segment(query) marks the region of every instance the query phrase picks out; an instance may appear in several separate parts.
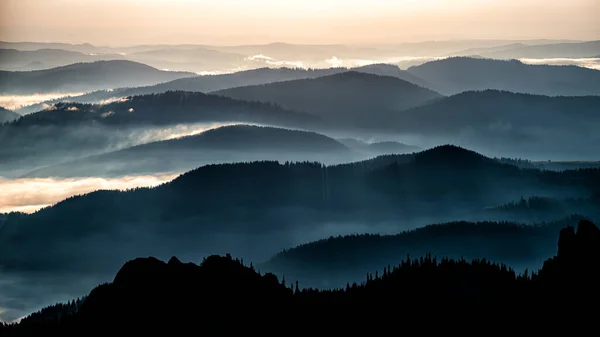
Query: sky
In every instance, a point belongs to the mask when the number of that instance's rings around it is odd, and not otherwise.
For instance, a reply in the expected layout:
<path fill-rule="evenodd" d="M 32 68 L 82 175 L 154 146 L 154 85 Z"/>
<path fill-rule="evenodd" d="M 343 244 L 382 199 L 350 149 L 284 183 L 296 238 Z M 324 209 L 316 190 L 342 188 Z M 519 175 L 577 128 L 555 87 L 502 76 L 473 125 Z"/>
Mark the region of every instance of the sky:
<path fill-rule="evenodd" d="M 343 43 L 348 44 L 412 42 L 431 40 L 486 39 L 553 39 L 600 40 L 600 0 L 327 0 L 61 0 L 0 0 L 0 40 L 15 41 L 90 43 L 98 45 L 119 46 L 135 44 L 177 44 L 184 43 L 220 45 L 257 44 L 276 42 L 314 44 Z"/>

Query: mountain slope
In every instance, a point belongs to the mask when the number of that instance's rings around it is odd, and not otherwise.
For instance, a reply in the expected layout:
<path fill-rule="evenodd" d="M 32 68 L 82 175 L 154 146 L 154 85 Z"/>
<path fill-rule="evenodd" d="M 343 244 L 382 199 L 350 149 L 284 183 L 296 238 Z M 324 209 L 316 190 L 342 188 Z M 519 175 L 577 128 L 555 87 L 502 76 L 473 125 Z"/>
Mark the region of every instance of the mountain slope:
<path fill-rule="evenodd" d="M 75 63 L 116 60 L 123 60 L 124 56 L 115 53 L 109 54 L 85 54 L 80 52 L 57 49 L 42 49 L 26 51 L 11 49 L 0 49 L 0 69 L 11 71 L 26 71 L 48 69 L 56 67 L 60 67 L 70 65 Z"/>
<path fill-rule="evenodd" d="M 131 53 L 127 54 L 127 58 L 131 60 L 144 63 L 160 69 L 166 69 L 180 71 L 192 71 L 197 73 L 209 71 L 229 71 L 236 67 L 241 67 L 245 65 L 245 55 L 224 52 L 202 47 L 196 47 L 188 49 L 184 49 L 169 47 L 164 48 L 159 48 Z"/>
<path fill-rule="evenodd" d="M 387 76 L 396 77 L 402 80 L 412 83 L 421 87 L 430 89 L 434 87 L 434 85 L 427 81 L 405 70 L 401 70 L 397 65 L 385 64 L 374 64 L 353 68 L 350 70 L 354 71 L 377 75 L 383 76 Z"/>
<path fill-rule="evenodd" d="M 89 63 L 79 63 L 51 69 L 26 72 L 10 72 L 4 71 L 0 72 L 0 93 L 23 94 L 69 92 L 78 92 L 127 86 L 135 86 L 146 85 L 169 81 L 178 78 L 191 76 L 191 73 L 169 72 L 161 71 L 146 65 L 130 61 L 117 60 L 113 61 L 100 61 Z"/>
<path fill-rule="evenodd" d="M 218 90 L 241 86 L 253 85 L 298 79 L 311 78 L 342 72 L 347 70 L 344 68 L 322 69 L 307 70 L 303 69 L 280 68 L 276 69 L 272 68 L 261 68 L 257 69 L 237 72 L 230 74 L 197 76 L 178 79 L 169 82 L 135 88 L 120 88 L 112 90 L 102 90 L 78 96 L 44 102 L 46 104 L 54 104 L 64 101 L 73 101 L 81 103 L 97 103 L 102 101 L 131 96 L 162 93 L 169 91 L 181 91 L 202 92 L 206 93 Z M 43 103 L 31 106 L 25 107 L 19 110 L 20 113 L 25 114 L 41 110 Z"/>
<path fill-rule="evenodd" d="M 587 42 L 565 43 L 548 44 L 531 46 L 517 46 L 514 48 L 503 50 L 494 50 L 479 54 L 485 57 L 510 59 L 519 58 L 537 58 L 541 59 L 550 58 L 588 58 L 600 54 L 600 41 L 589 41 Z"/>
<path fill-rule="evenodd" d="M 395 232 L 429 223 L 471 218 L 486 207 L 516 200 L 523 195 L 536 195 L 561 198 L 587 196 L 595 192 L 600 184 L 600 169 L 557 172 L 524 170 L 458 147 L 443 146 L 410 155 L 386 157 L 383 164 L 380 159 L 330 166 L 313 163 L 291 163 L 261 162 L 209 165 L 188 172 L 161 186 L 123 191 L 100 191 L 73 197 L 30 215 L 9 214 L 0 231 L 0 265 L 6 270 L 35 269 L 112 269 L 115 262 L 127 257 L 142 254 L 152 247 L 161 253 L 202 254 L 227 251 L 253 259 L 265 259 L 275 251 L 323 236 L 328 230 L 339 233 L 370 232 L 379 226 Z M 80 263 L 93 256 L 94 264 Z"/>
<path fill-rule="evenodd" d="M 50 165 L 101 152 L 112 151 L 156 140 L 163 140 L 179 133 L 190 134 L 195 128 L 204 129 L 214 124 L 247 123 L 287 127 L 313 129 L 324 124 L 319 118 L 306 114 L 282 109 L 272 105 L 238 101 L 228 98 L 200 93 L 182 92 L 167 92 L 163 94 L 136 96 L 106 104 L 59 103 L 45 110 L 26 115 L 17 121 L 0 127 L 0 156 L 8 159 L 0 163 L 0 175 L 22 174 L 40 167 Z"/>
<path fill-rule="evenodd" d="M 555 252 L 558 233 L 564 227 L 576 224 L 582 218 L 576 215 L 557 221 L 538 224 L 534 226 L 508 222 L 455 222 L 431 225 L 393 235 L 368 234 L 339 236 L 308 243 L 282 251 L 264 263 L 257 265 L 260 269 L 280 275 L 284 274 L 289 280 L 298 280 L 304 285 L 314 287 L 342 287 L 348 282 L 359 282 L 366 274 L 403 259 L 408 255 L 415 257 L 423 256 L 428 253 L 440 257 L 475 259 L 483 258 L 500 263 L 504 263 L 521 270 L 541 267 L 543 262 Z"/>
<path fill-rule="evenodd" d="M 310 79 L 281 82 L 262 85 L 233 88 L 215 92 L 218 95 L 244 100 L 253 101 L 271 102 L 293 110 L 304 111 L 341 124 L 350 124 L 361 123 L 365 125 L 380 125 L 385 124 L 389 117 L 404 109 L 410 108 L 441 97 L 437 93 L 396 78 L 349 71 L 339 74 Z"/>
<path fill-rule="evenodd" d="M 22 116 L 10 110 L 0 107 L 0 124 L 7 122 L 10 122 L 17 119 L 21 117 Z"/>
<path fill-rule="evenodd" d="M 443 94 L 450 95 L 466 91 L 492 89 L 523 93 L 527 93 L 554 96 L 560 95 L 569 96 L 600 95 L 600 71 L 576 66 L 527 65 L 515 60 L 508 61 L 462 57 L 453 57 L 441 60 L 429 62 L 419 66 L 409 68 L 407 71 L 431 83 L 431 87 Z"/>
<path fill-rule="evenodd" d="M 454 143 L 462 146 L 475 147 L 479 150 L 497 154 L 501 156 L 525 157 L 537 160 L 581 160 L 598 157 L 594 144 L 600 139 L 597 131 L 600 126 L 600 96 L 572 97 L 553 97 L 512 93 L 500 91 L 488 90 L 479 92 L 465 92 L 405 111 L 396 120 L 395 124 L 397 132 L 417 133 L 427 137 L 442 139 L 453 139 Z"/>
<path fill-rule="evenodd" d="M 118 151 L 82 158 L 77 160 L 42 168 L 29 173 L 25 177 L 69 177 L 122 176 L 141 174 L 186 171 L 206 164 L 225 162 L 243 162 L 257 160 L 301 161 L 319 161 L 328 163 L 354 159 L 354 154 L 347 148 L 333 139 L 316 133 L 275 128 L 244 125 L 233 125 L 208 130 L 197 135 L 145 144 Z"/>

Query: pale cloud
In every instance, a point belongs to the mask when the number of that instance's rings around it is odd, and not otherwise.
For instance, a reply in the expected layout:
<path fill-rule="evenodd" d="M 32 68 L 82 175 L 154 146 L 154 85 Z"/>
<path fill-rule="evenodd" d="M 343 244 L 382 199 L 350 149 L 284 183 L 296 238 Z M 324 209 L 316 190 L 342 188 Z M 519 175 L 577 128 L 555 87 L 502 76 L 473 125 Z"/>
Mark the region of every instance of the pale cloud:
<path fill-rule="evenodd" d="M 257 55 L 252 55 L 245 58 L 245 60 L 251 61 L 260 60 L 272 60 L 274 59 L 265 55 L 259 54 Z"/>
<path fill-rule="evenodd" d="M 600 70 L 600 58 L 575 58 L 577 59 L 569 58 L 555 58 L 537 59 L 522 58 L 520 61 L 527 64 L 540 65 L 573 65 L 593 69 Z"/>
<path fill-rule="evenodd" d="M 32 178 L 10 179 L 0 178 L 0 213 L 5 213 L 13 211 L 19 211 L 27 213 L 31 213 L 70 197 L 87 193 L 97 190 L 121 190 L 139 187 L 147 187 L 159 185 L 175 178 L 177 174 L 166 174 L 164 175 L 155 175 L 129 176 L 117 178 L 103 178 L 97 177 L 91 178 L 69 179 L 43 178 Z"/>
<path fill-rule="evenodd" d="M 111 116 L 115 114 L 114 113 L 113 111 L 109 111 L 104 113 L 103 113 L 99 116 L 102 118 L 106 118 Z"/>
<path fill-rule="evenodd" d="M 333 58 L 327 59 L 324 61 L 333 67 L 341 67 L 343 62 L 335 56 L 331 57 Z"/>
<path fill-rule="evenodd" d="M 129 108 L 128 111 L 129 112 L 131 113 L 135 111 L 134 110 L 133 108 Z"/>
<path fill-rule="evenodd" d="M 259 54 L 246 57 L 245 60 L 264 64 L 268 66 L 279 67 L 307 68 L 306 64 L 302 61 L 293 61 L 277 60 L 271 57 L 262 54 Z"/>
<path fill-rule="evenodd" d="M 41 106 L 43 106 L 43 110 L 48 111 L 52 111 L 57 109 L 55 105 L 47 104 L 45 103 Z"/>
<path fill-rule="evenodd" d="M 64 93 L 44 94 L 22 95 L 0 95 L 0 106 L 9 109 L 14 110 L 26 106 L 34 104 L 38 104 L 46 101 L 63 98 L 71 97 L 81 95 L 85 93 L 81 93 L 73 92 L 71 93 Z"/>
<path fill-rule="evenodd" d="M 80 111 L 78 110 L 80 109 L 75 106 L 70 106 L 72 107 L 68 107 L 67 110 L 68 111 Z"/>

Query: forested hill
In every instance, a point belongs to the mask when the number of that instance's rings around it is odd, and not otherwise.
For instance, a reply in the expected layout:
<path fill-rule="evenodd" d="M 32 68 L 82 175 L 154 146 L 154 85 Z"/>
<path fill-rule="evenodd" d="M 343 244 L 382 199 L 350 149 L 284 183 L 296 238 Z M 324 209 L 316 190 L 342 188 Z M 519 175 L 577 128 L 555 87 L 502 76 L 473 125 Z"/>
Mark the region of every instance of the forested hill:
<path fill-rule="evenodd" d="M 532 225 L 527 225 L 511 222 L 471 222 L 461 221 L 431 225 L 392 235 L 368 234 L 337 236 L 300 245 L 280 252 L 264 263 L 259 265 L 260 269 L 274 273 L 279 276 L 285 275 L 289 280 L 299 280 L 303 285 L 328 288 L 343 286 L 346 282 L 362 279 L 367 272 L 378 270 L 408 256 L 423 256 L 429 252 L 433 255 L 454 258 L 478 259 L 485 258 L 494 262 L 505 263 L 522 271 L 526 268 L 541 267 L 543 261 L 554 254 L 558 232 L 561 228 L 572 225 L 585 218 L 578 216 L 571 216 L 560 220 Z"/>
<path fill-rule="evenodd" d="M 88 268 L 79 263 L 87 253 L 97 256 L 97 249 L 104 250 L 105 245 L 77 245 L 71 238 L 92 239 L 102 232 L 111 251 L 101 259 L 94 257 L 94 262 L 110 264 L 124 256 L 138 252 L 148 240 L 160 239 L 166 250 L 170 239 L 180 247 L 193 238 L 193 249 L 201 249 L 218 243 L 214 241 L 204 242 L 213 235 L 227 231 L 250 235 L 261 242 L 260 236 L 283 232 L 314 232 L 327 223 L 395 224 L 400 232 L 402 226 L 444 222 L 454 219 L 468 219 L 487 207 L 506 203 L 530 195 L 542 195 L 550 197 L 587 197 L 597 191 L 600 181 L 600 169 L 584 169 L 560 172 L 521 169 L 455 146 L 442 146 L 411 155 L 385 157 L 365 162 L 328 166 L 317 163 L 281 163 L 269 161 L 244 163 L 209 165 L 190 171 L 161 186 L 123 191 L 98 191 L 70 198 L 30 215 L 10 214 L 0 232 L 0 265 L 6 268 L 22 267 L 25 258 L 28 266 L 35 269 L 60 268 Z M 259 247 L 234 245 L 225 241 L 219 243 L 220 247 L 231 244 L 231 252 L 237 254 L 246 253 L 258 258 L 268 244 L 277 245 L 278 241 L 266 241 Z M 144 239 L 128 238 L 131 231 L 144 232 Z M 78 250 L 77 259 L 71 252 Z"/>
<path fill-rule="evenodd" d="M 282 109 L 274 105 L 254 102 L 245 102 L 197 92 L 170 91 L 165 93 L 129 97 L 111 103 L 103 104 L 60 103 L 50 108 L 25 116 L 20 120 L 7 126 L 14 127 L 54 125 L 82 125 L 99 124 L 111 126 L 164 125 L 183 123 L 229 121 L 281 124 L 305 124 L 320 120 L 314 116 Z"/>
<path fill-rule="evenodd" d="M 389 121 L 389 115 L 405 109 L 421 105 L 432 100 L 443 97 L 440 94 L 395 77 L 374 75 L 352 71 L 311 79 L 280 82 L 261 85 L 232 88 L 215 92 L 218 95 L 244 100 L 267 102 L 275 103 L 285 108 L 306 112 L 343 125 L 352 124 L 356 126 L 363 123 L 380 126 Z"/>

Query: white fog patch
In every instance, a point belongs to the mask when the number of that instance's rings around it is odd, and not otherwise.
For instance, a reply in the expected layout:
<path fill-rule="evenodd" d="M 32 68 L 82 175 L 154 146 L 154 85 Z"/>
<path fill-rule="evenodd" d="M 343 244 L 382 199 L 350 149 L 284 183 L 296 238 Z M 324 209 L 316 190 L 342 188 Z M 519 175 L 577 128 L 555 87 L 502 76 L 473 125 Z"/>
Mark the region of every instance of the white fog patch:
<path fill-rule="evenodd" d="M 249 61 L 264 64 L 269 66 L 280 67 L 308 68 L 304 61 L 277 60 L 268 56 L 261 54 L 256 55 L 252 55 L 245 58 L 246 61 Z"/>
<path fill-rule="evenodd" d="M 63 179 L 55 178 L 28 178 L 10 179 L 0 178 L 0 213 L 4 213 L 16 211 L 31 213 L 70 197 L 83 194 L 102 189 L 118 190 L 122 190 L 139 187 L 149 187 L 159 185 L 175 178 L 178 174 L 163 174 L 161 175 L 151 175 L 129 176 L 114 178 L 102 178 L 98 177 L 88 178 L 67 178 Z"/>
<path fill-rule="evenodd" d="M 57 109 L 55 105 L 47 104 L 45 103 L 42 105 L 43 109 L 43 110 L 48 111 L 52 111 Z"/>
<path fill-rule="evenodd" d="M 341 59 L 335 56 L 324 60 L 326 67 L 341 67 L 350 68 L 366 66 L 374 64 L 393 64 L 398 66 L 402 69 L 405 69 L 411 66 L 419 65 L 428 62 L 443 59 L 448 57 L 412 56 L 405 56 L 371 59 Z"/>
<path fill-rule="evenodd" d="M 332 66 L 330 67 L 332 67 L 336 68 L 341 67 L 343 62 L 335 56 L 331 57 L 333 58 L 327 59 L 324 61 Z"/>
<path fill-rule="evenodd" d="M 254 55 L 246 57 L 245 60 L 251 61 L 262 60 L 273 60 L 273 58 L 267 56 L 262 54 L 257 54 L 259 55 Z"/>
<path fill-rule="evenodd" d="M 68 107 L 67 110 L 68 111 L 77 111 L 80 109 L 75 106 L 70 106 L 72 107 Z"/>
<path fill-rule="evenodd" d="M 526 64 L 539 65 L 573 65 L 593 69 L 600 70 L 600 58 L 549 58 L 541 59 L 521 58 L 520 61 Z"/>
<path fill-rule="evenodd" d="M 109 111 L 104 113 L 103 113 L 99 116 L 102 118 L 106 118 L 111 116 L 115 114 L 114 113 L 113 111 Z"/>
<path fill-rule="evenodd" d="M 135 111 L 134 110 L 133 108 L 129 108 L 128 111 L 129 112 L 131 113 Z"/>
<path fill-rule="evenodd" d="M 11 110 L 15 110 L 29 105 L 38 104 L 47 101 L 56 99 L 65 98 L 86 94 L 82 92 L 62 93 L 44 94 L 22 95 L 0 95 L 0 106 Z"/>

